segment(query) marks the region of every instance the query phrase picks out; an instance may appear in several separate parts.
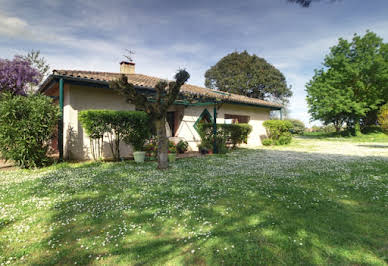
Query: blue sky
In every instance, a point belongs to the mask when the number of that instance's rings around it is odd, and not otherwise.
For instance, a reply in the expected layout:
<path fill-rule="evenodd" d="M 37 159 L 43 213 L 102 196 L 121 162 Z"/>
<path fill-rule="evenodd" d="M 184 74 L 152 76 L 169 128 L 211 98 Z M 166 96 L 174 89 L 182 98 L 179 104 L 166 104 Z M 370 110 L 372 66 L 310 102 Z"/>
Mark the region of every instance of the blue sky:
<path fill-rule="evenodd" d="M 12 58 L 14 54 L 25 54 L 32 49 L 39 50 L 47 59 L 53 69 L 73 69 L 117 72 L 126 48 L 135 51 L 136 72 L 170 79 L 178 68 L 186 68 L 191 74 L 190 84 L 204 86 L 204 72 L 229 52 L 246 50 L 264 58 L 282 71 L 293 89 L 294 95 L 290 102 L 291 117 L 300 119 L 308 123 L 309 117 L 305 100 L 305 85 L 313 75 L 313 70 L 319 67 L 330 46 L 335 45 L 339 37 L 350 39 L 354 33 L 364 34 L 368 28 L 388 41 L 388 0 L 344 0 L 333 3 L 326 1 L 315 2 L 307 9 L 283 0 L 213 1 L 178 1 L 144 0 L 140 1 L 118 0 L 105 1 L 91 0 L 0 0 L 0 58 Z"/>

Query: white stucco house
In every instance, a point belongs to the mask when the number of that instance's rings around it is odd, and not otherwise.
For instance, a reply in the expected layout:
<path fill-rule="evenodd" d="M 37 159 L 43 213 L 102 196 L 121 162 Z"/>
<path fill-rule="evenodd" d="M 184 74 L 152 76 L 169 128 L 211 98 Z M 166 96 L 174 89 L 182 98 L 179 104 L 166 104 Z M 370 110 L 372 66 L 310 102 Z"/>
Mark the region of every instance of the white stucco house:
<path fill-rule="evenodd" d="M 135 85 L 136 89 L 152 91 L 160 79 L 153 77 L 135 73 L 135 64 L 131 62 L 120 62 L 120 72 L 115 73 L 71 70 L 55 70 L 40 87 L 40 92 L 55 98 L 62 111 L 62 120 L 59 124 L 58 129 L 59 130 L 57 147 L 61 156 L 65 159 L 86 160 L 92 158 L 89 139 L 78 120 L 78 111 L 92 109 L 129 110 L 135 110 L 134 105 L 127 104 L 124 98 L 110 88 L 108 82 L 117 79 L 123 74 L 127 76 L 129 81 Z M 233 122 L 250 124 L 252 129 L 246 145 L 253 146 L 261 146 L 261 139 L 267 134 L 262 124 L 265 120 L 269 119 L 270 111 L 282 109 L 282 105 L 270 102 L 234 94 L 217 91 L 197 86 L 186 84 L 180 89 L 183 94 L 203 96 L 209 99 L 214 99 L 214 103 L 191 104 L 186 102 L 176 102 L 170 109 L 168 113 L 167 124 L 169 136 L 176 139 L 183 139 L 187 141 L 191 150 L 196 150 L 200 140 L 196 125 L 202 121 L 213 121 L 215 107 L 217 115 L 217 123 Z M 121 148 L 124 157 L 129 157 L 132 152 L 132 148 L 124 144 Z M 111 153 L 107 143 L 104 149 L 104 157 L 109 158 Z"/>

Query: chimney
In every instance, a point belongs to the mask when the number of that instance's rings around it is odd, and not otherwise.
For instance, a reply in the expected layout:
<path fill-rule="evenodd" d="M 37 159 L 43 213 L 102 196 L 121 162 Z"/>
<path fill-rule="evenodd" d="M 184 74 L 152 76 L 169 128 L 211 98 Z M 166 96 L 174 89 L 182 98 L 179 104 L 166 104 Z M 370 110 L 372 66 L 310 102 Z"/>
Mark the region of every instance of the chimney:
<path fill-rule="evenodd" d="M 120 61 L 120 73 L 123 74 L 134 74 L 135 72 L 135 63 L 126 61 L 122 61 L 121 63 Z"/>

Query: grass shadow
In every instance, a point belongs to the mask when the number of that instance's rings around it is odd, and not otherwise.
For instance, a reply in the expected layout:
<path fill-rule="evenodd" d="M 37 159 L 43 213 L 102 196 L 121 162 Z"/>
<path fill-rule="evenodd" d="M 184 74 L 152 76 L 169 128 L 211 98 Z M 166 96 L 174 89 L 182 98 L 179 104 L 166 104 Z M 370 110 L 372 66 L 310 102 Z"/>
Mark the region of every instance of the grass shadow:
<path fill-rule="evenodd" d="M 45 226 L 52 229 L 41 241 L 36 255 L 31 258 L 30 264 L 48 265 L 55 264 L 143 264 L 263 264 L 383 264 L 388 262 L 384 255 L 384 249 L 388 244 L 388 234 L 385 226 L 388 222 L 384 188 L 387 184 L 388 159 L 384 157 L 362 158 L 355 156 L 332 155 L 291 151 L 239 149 L 227 155 L 185 159 L 178 160 L 168 171 L 155 171 L 155 163 L 137 165 L 131 162 L 111 163 L 93 163 L 60 167 L 45 174 L 31 189 L 31 196 L 55 199 L 55 203 L 47 210 L 48 215 Z"/>

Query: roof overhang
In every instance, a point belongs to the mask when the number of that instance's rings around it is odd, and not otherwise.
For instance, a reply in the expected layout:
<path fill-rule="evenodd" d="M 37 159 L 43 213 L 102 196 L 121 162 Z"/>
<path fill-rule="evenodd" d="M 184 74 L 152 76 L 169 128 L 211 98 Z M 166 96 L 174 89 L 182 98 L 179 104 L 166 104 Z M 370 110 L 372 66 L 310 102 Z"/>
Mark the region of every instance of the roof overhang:
<path fill-rule="evenodd" d="M 68 84 L 76 85 L 81 86 L 87 86 L 91 87 L 100 88 L 110 89 L 109 82 L 102 80 L 93 79 L 54 74 L 52 74 L 43 82 L 38 91 L 39 93 L 43 93 L 55 85 L 61 78 Z M 190 106 L 208 105 L 213 104 L 221 104 L 223 103 L 228 104 L 232 104 L 248 106 L 264 108 L 272 110 L 280 110 L 284 107 L 277 106 L 273 106 L 253 103 L 248 103 L 230 100 L 221 100 L 213 98 L 207 97 L 202 102 L 196 103 L 192 103 L 185 101 L 176 101 L 175 104 Z M 147 94 L 155 94 L 155 89 L 150 87 L 140 86 L 135 86 L 135 88 Z M 224 92 L 218 92 L 221 94 L 227 94 Z"/>

